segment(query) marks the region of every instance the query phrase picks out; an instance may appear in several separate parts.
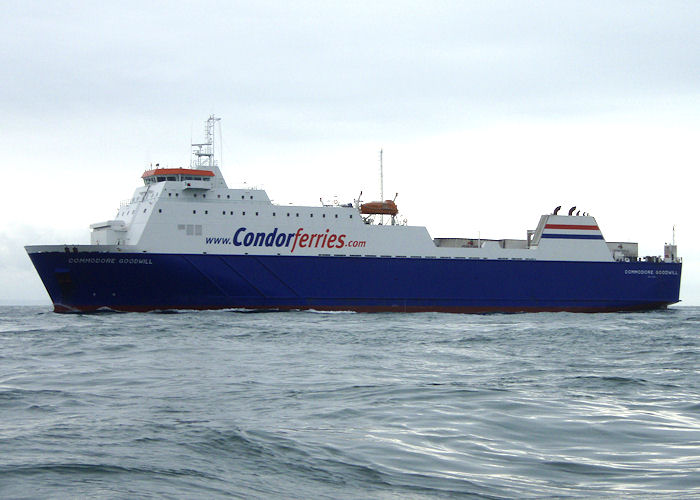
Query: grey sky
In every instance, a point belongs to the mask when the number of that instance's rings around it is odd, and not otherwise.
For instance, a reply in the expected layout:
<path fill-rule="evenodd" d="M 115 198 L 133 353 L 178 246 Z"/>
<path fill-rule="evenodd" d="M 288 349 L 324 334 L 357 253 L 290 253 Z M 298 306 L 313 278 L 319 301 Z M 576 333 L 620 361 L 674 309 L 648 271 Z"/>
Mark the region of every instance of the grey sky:
<path fill-rule="evenodd" d="M 584 197 L 608 215 L 599 223 L 620 233 L 645 228 L 612 215 L 623 207 L 649 205 L 649 213 L 639 215 L 649 223 L 663 210 L 682 214 L 692 209 L 692 193 L 682 179 L 661 179 L 655 184 L 665 187 L 661 195 L 642 178 L 663 169 L 686 174 L 699 163 L 695 135 L 700 132 L 700 1 L 376 2 L 51 2 L 5 1 L 0 4 L 0 144 L 4 178 L 13 185 L 27 187 L 27 170 L 41 177 L 29 197 L 14 191 L 2 204 L 20 209 L 0 224 L 1 273 L 31 284 L 0 295 L 5 302 L 26 288 L 25 297 L 43 294 L 20 245 L 34 243 L 37 233 L 69 239 L 89 223 L 109 218 L 121 199 L 129 197 L 148 161 L 186 164 L 190 134 L 200 137 L 202 120 L 212 112 L 224 118 L 224 172 L 230 185 L 238 184 L 237 173 L 251 182 L 263 182 L 273 198 L 284 196 L 286 201 L 317 200 L 316 192 L 322 184 L 356 190 L 355 177 L 374 175 L 377 148 L 385 146 L 390 166 L 401 161 L 405 179 L 394 179 L 411 222 L 446 228 L 463 222 L 424 210 L 410 194 L 425 186 L 430 193 L 454 196 L 453 207 L 482 218 L 482 224 L 511 230 L 509 217 L 485 216 L 479 207 L 497 204 L 487 199 L 463 200 L 451 177 L 480 162 L 484 167 L 461 180 L 472 192 L 489 192 L 496 200 L 526 207 L 527 221 L 538 216 L 542 205 L 558 205 L 558 196 Z M 663 220 L 685 226 L 686 241 L 680 255 L 700 255 L 700 238 L 691 233 L 692 220 Z M 562 162 L 591 171 L 595 178 L 581 182 L 559 176 Z M 440 193 L 418 176 L 430 161 L 445 193 Z M 548 175 L 555 194 L 544 190 L 537 201 L 528 182 Z M 686 261 L 684 288 L 695 289 L 700 304 L 700 267 L 696 286 L 687 280 L 693 264 Z M 629 169 L 637 175 L 606 178 L 617 169 Z M 617 205 L 605 205 L 619 193 Z"/>
<path fill-rule="evenodd" d="M 697 93 L 700 76 L 700 2 L 349 2 L 112 2 L 3 2 L 2 63 L 6 73 L 1 101 L 6 115 L 119 114 L 152 114 L 172 118 L 217 105 L 224 98 L 241 112 L 257 116 L 261 134 L 316 134 L 330 126 L 389 125 L 422 133 L 433 130 L 433 118 L 452 127 L 505 114 L 565 115 L 595 113 L 612 109 L 637 112 L 647 108 L 681 107 L 681 100 Z"/>

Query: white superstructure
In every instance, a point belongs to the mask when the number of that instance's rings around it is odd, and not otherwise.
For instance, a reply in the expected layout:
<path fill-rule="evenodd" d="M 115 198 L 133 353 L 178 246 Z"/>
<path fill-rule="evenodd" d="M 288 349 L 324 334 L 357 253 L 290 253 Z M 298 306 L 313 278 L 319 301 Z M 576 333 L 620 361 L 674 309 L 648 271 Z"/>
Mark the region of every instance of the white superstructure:
<path fill-rule="evenodd" d="M 144 186 L 137 188 L 131 199 L 120 207 L 114 219 L 92 225 L 91 244 L 112 251 L 158 253 L 362 256 L 415 258 L 598 261 L 637 259 L 635 243 L 606 243 L 594 217 L 587 215 L 543 215 L 534 231 L 529 231 L 526 240 L 485 240 L 469 238 L 432 238 L 425 227 L 375 223 L 372 216 L 362 215 L 358 203 L 341 206 L 285 206 L 272 204 L 265 190 L 228 188 L 214 156 L 214 127 L 218 118 L 210 115 L 205 128 L 205 142 L 193 144 L 193 159 L 190 168 L 156 168 L 143 173 Z"/>

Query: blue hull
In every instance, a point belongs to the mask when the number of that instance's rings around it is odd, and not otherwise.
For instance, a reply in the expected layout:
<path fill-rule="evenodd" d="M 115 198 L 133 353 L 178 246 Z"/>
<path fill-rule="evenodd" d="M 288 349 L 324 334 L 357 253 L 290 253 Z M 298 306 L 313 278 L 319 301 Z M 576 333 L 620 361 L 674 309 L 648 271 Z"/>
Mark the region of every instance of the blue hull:
<path fill-rule="evenodd" d="M 348 310 L 361 311 L 431 311 L 464 312 L 572 311 L 581 312 L 636 310 L 661 308 L 679 301 L 681 263 L 645 262 L 619 263 L 501 260 L 275 256 L 184 254 L 61 253 L 47 252 L 29 254 L 58 312 L 92 311 L 104 308 L 125 311 L 141 311 L 171 309 L 208 309 L 231 308 Z"/>

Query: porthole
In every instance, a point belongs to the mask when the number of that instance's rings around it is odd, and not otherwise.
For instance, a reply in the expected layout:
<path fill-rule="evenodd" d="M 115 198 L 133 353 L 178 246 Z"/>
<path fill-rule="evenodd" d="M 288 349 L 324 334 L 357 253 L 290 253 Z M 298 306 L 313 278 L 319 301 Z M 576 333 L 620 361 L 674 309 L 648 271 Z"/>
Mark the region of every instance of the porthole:
<path fill-rule="evenodd" d="M 222 211 L 222 215 L 226 215 L 226 211 L 224 211 L 226 210 Z"/>
<path fill-rule="evenodd" d="M 242 194 L 241 199 L 244 199 L 244 197 Z"/>
<path fill-rule="evenodd" d="M 352 219 L 353 217 L 353 215 L 351 215 L 348 217 Z"/>
<path fill-rule="evenodd" d="M 227 199 L 230 199 L 230 195 L 227 195 Z"/>
<path fill-rule="evenodd" d="M 244 212 L 243 210 L 242 215 L 245 216 L 246 214 L 245 210 Z"/>
<path fill-rule="evenodd" d="M 255 215 L 257 216 L 260 214 L 257 212 L 255 212 Z"/>
<path fill-rule="evenodd" d="M 162 213 L 162 209 L 159 209 L 159 213 Z"/>
<path fill-rule="evenodd" d="M 196 214 L 196 210 L 193 210 L 193 214 Z"/>
<path fill-rule="evenodd" d="M 205 214 L 208 214 L 208 210 L 205 210 Z"/>
<path fill-rule="evenodd" d="M 287 213 L 287 217 L 290 217 L 290 213 Z"/>
<path fill-rule="evenodd" d="M 218 196 L 217 194 L 217 198 L 221 198 L 221 197 L 220 193 Z"/>

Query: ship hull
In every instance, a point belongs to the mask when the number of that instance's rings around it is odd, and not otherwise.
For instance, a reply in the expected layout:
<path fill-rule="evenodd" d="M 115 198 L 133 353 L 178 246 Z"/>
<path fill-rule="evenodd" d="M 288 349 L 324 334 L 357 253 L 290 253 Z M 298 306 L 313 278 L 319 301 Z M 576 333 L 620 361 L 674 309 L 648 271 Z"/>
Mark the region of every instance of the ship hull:
<path fill-rule="evenodd" d="M 419 312 L 424 311 L 458 312 L 463 313 L 549 311 L 595 312 L 658 309 L 679 301 L 681 263 L 647 262 L 600 262 L 317 256 L 291 256 L 123 253 L 30 251 L 29 255 L 51 298 L 56 312 L 78 312 L 102 310 L 135 311 L 178 309 L 218 309 L 233 308 L 289 310 L 294 309 Z"/>

